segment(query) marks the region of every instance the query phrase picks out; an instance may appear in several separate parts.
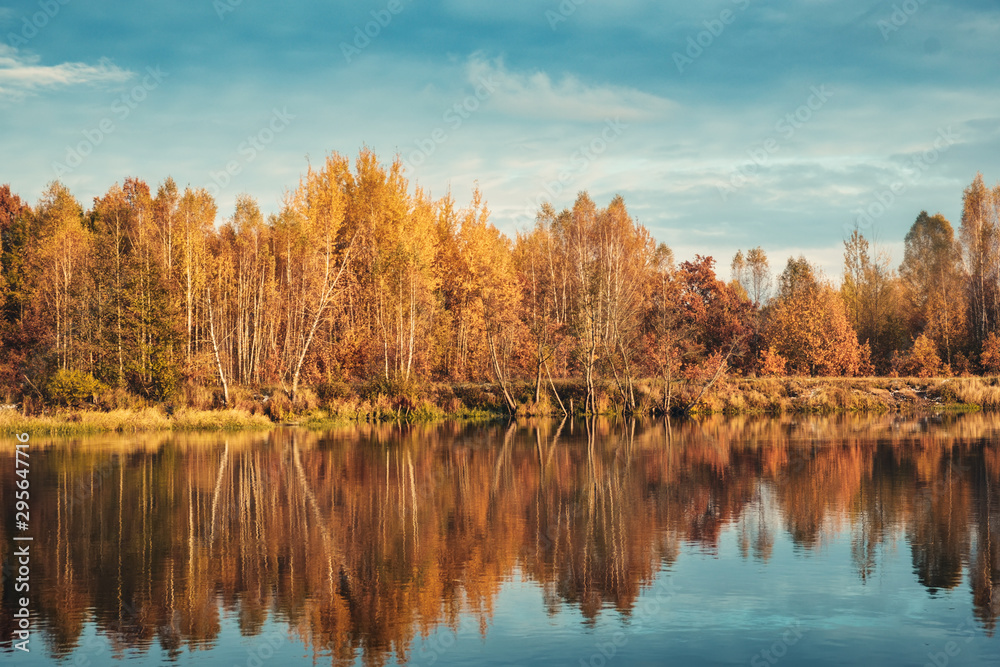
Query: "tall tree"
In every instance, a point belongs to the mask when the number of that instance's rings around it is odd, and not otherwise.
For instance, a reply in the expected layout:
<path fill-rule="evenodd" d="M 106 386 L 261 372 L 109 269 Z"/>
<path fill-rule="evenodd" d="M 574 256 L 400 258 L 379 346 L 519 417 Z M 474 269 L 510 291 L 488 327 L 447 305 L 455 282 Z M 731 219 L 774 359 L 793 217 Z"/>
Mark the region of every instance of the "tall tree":
<path fill-rule="evenodd" d="M 812 375 L 854 375 L 860 370 L 862 362 L 861 350 L 855 333 L 849 322 L 845 306 L 841 297 L 828 282 L 823 280 L 804 257 L 790 258 L 786 267 L 780 276 L 777 296 L 769 305 L 767 312 L 766 342 L 784 358 L 793 372 Z"/>
<path fill-rule="evenodd" d="M 963 248 L 966 272 L 968 277 L 968 298 L 969 320 L 974 340 L 978 347 L 990 332 L 997 328 L 1000 270 L 1000 222 L 998 218 L 998 199 L 1000 188 L 991 190 L 984 185 L 982 174 L 978 173 L 973 181 L 964 191 L 960 237 Z"/>
<path fill-rule="evenodd" d="M 198 326 L 199 318 L 198 307 L 207 279 L 207 240 L 214 226 L 217 210 L 213 197 L 203 188 L 195 190 L 187 187 L 179 201 L 176 217 L 176 230 L 170 233 L 170 244 L 176 257 L 170 263 L 182 302 L 182 307 L 185 317 L 185 358 L 188 365 L 192 363 L 192 356 L 197 350 L 197 343 L 200 338 Z"/>
<path fill-rule="evenodd" d="M 876 365 L 880 370 L 887 370 L 893 351 L 902 344 L 902 329 L 899 312 L 898 281 L 890 266 L 891 260 L 889 253 L 874 246 L 855 227 L 850 238 L 844 242 L 844 274 L 841 289 L 849 320 L 857 335 L 858 339 L 869 346 Z"/>
<path fill-rule="evenodd" d="M 655 250 L 655 244 L 647 230 L 634 222 L 628 213 L 622 196 L 616 196 L 598 216 L 598 252 L 601 307 L 599 311 L 604 364 L 609 368 L 614 379 L 626 413 L 633 413 L 637 407 L 634 386 L 635 358 L 640 352 L 637 344 L 642 332 L 642 324 L 646 288 Z"/>
<path fill-rule="evenodd" d="M 58 182 L 53 182 L 43 194 L 37 209 L 35 232 L 37 247 L 34 257 L 33 273 L 37 282 L 36 295 L 41 317 L 48 322 L 52 338 L 50 344 L 58 368 L 75 368 L 83 352 L 86 331 L 85 324 L 86 282 L 90 249 L 90 235 L 84 227 L 82 208 L 66 187 Z"/>
<path fill-rule="evenodd" d="M 322 169 L 316 170 L 310 167 L 296 191 L 288 197 L 278 220 L 279 234 L 278 248 L 284 274 L 281 286 L 285 303 L 285 332 L 283 376 L 290 380 L 292 399 L 296 396 L 307 356 L 324 316 L 335 300 L 341 280 L 348 266 L 357 230 L 349 237 L 342 233 L 344 227 L 345 195 L 341 176 L 347 171 L 347 160 L 335 153 L 328 156 Z"/>
<path fill-rule="evenodd" d="M 943 355 L 946 363 L 951 364 L 953 351 L 962 345 L 966 317 L 964 279 L 960 248 L 956 242 L 951 224 L 940 214 L 929 216 L 926 211 L 921 211 L 905 238 L 904 258 L 899 271 L 904 290 L 910 337 L 914 340 L 921 335 L 926 335 Z"/>
<path fill-rule="evenodd" d="M 0 187 L 0 339 L 3 358 L 0 362 L 0 391 L 4 391 L 8 403 L 19 390 L 21 376 L 25 359 L 39 348 L 40 327 L 32 321 L 37 309 L 30 308 L 33 301 L 33 285 L 31 265 L 33 213 L 29 206 L 13 193 L 7 184 Z"/>
<path fill-rule="evenodd" d="M 94 256 L 91 268 L 95 294 L 92 307 L 96 314 L 94 337 L 98 342 L 98 352 L 95 356 L 96 371 L 108 382 L 160 401 L 172 392 L 176 383 L 178 372 L 171 354 L 176 338 L 176 312 L 171 306 L 155 241 L 152 200 L 147 184 L 130 177 L 120 186 L 116 184 L 102 198 L 97 198 L 91 216 L 94 233 Z"/>

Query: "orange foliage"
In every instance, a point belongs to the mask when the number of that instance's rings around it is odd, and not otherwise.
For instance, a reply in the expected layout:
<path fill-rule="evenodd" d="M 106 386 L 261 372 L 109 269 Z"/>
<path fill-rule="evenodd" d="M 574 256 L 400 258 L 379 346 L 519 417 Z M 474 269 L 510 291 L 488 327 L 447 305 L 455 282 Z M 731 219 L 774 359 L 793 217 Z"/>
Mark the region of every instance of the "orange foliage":
<path fill-rule="evenodd" d="M 900 370 L 902 374 L 912 376 L 924 378 L 940 376 L 944 369 L 935 344 L 925 335 L 920 335 L 914 342 L 913 346 L 902 362 Z"/>
<path fill-rule="evenodd" d="M 759 375 L 765 377 L 784 376 L 786 373 L 787 360 L 779 354 L 772 345 L 766 349 L 761 351 L 759 363 Z"/>
<path fill-rule="evenodd" d="M 995 332 L 990 332 L 983 342 L 982 347 L 980 362 L 984 370 L 990 373 L 995 374 L 1000 373 L 1000 336 Z"/>

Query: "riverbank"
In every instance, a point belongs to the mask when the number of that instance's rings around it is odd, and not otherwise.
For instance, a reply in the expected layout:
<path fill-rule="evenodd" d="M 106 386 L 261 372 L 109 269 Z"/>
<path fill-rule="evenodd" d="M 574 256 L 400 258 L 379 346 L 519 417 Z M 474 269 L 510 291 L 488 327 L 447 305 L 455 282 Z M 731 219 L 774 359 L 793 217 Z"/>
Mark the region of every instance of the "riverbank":
<path fill-rule="evenodd" d="M 103 411 L 95 409 L 52 409 L 41 415 L 26 416 L 13 409 L 0 410 L 0 434 L 27 433 L 60 435 L 107 432 L 261 430 L 288 423 L 316 429 L 358 422 L 427 422 L 443 420 L 486 421 L 509 417 L 500 389 L 494 384 L 438 384 L 422 388 L 409 388 L 403 395 L 367 394 L 344 383 L 335 390 L 306 388 L 294 403 L 282 394 L 245 395 L 230 410 L 183 407 L 168 404 Z M 691 414 L 873 413 L 1000 410 L 1000 377 L 926 378 L 830 378 L 792 377 L 788 378 L 730 378 L 717 384 L 689 409 Z M 514 383 L 509 389 L 518 403 L 517 416 L 561 416 L 564 410 L 581 417 L 586 388 L 582 381 L 555 382 L 558 398 L 549 390 L 535 403 L 533 383 Z M 649 416 L 664 413 L 663 384 L 652 379 L 635 382 L 638 412 Z M 614 387 L 606 385 L 597 387 L 596 405 L 599 414 L 619 414 Z M 695 392 L 694 388 L 677 383 L 671 389 L 668 406 L 674 410 Z"/>
<path fill-rule="evenodd" d="M 996 377 L 924 378 L 822 378 L 796 377 L 792 378 L 737 378 L 726 381 L 704 398 L 694 411 L 701 413 L 771 413 L 892 412 L 958 410 L 1000 410 L 1000 380 Z"/>
<path fill-rule="evenodd" d="M 56 410 L 52 414 L 25 416 L 14 410 L 0 410 L 0 433 L 7 435 L 24 432 L 40 435 L 69 435 L 110 432 L 133 432 L 170 430 L 185 431 L 215 431 L 260 430 L 273 428 L 275 424 L 267 416 L 251 414 L 244 410 L 200 410 L 182 409 L 170 413 L 161 406 L 136 409 L 121 409 L 109 411 L 87 410 Z"/>

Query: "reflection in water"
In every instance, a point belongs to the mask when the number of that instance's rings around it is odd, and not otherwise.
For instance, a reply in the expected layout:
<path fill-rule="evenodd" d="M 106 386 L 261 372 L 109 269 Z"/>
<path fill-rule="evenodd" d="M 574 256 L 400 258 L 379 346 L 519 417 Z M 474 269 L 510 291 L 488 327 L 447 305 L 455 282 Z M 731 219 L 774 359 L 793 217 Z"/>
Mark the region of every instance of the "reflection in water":
<path fill-rule="evenodd" d="M 32 489 L 34 602 L 53 656 L 66 656 L 81 644 L 84 624 L 94 623 L 120 656 L 158 643 L 168 655 L 178 656 L 182 648 L 210 648 L 220 632 L 221 613 L 236 614 L 243 635 L 259 634 L 268 619 L 280 622 L 318 655 L 382 665 L 392 654 L 405 661 L 416 637 L 472 617 L 486 634 L 499 587 L 518 573 L 540 584 L 551 612 L 570 604 L 591 624 L 609 607 L 630 614 L 642 589 L 676 560 L 685 543 L 715 552 L 723 530 L 735 530 L 741 555 L 767 563 L 781 532 L 807 552 L 840 535 L 850 535 L 852 564 L 863 583 L 878 570 L 887 544 L 907 542 L 916 579 L 933 595 L 968 582 L 980 630 L 992 635 L 1000 612 L 1000 453 L 995 442 L 1000 419 L 979 414 L 910 421 L 864 417 L 787 419 L 724 418 L 680 422 L 526 422 L 515 425 L 363 426 L 320 435 L 295 429 L 263 435 L 178 435 L 33 441 Z M 4 582 L 0 637 L 11 637 L 14 592 L 9 577 Z M 3 505 L 13 505 L 13 464 L 1 457 Z M 0 537 L 9 564 L 11 519 L 5 515 Z"/>

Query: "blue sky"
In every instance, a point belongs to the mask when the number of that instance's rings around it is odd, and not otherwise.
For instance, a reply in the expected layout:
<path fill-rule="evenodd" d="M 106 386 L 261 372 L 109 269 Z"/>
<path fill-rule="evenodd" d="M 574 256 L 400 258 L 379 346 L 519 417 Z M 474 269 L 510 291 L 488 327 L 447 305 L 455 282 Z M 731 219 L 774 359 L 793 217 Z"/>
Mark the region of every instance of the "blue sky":
<path fill-rule="evenodd" d="M 499 2 L 396 0 L 272 3 L 261 0 L 125 1 L 19 0 L 0 5 L 0 180 L 32 202 L 57 177 L 85 204 L 127 176 L 140 176 L 154 188 L 166 177 L 217 193 L 221 217 L 231 215 L 236 195 L 247 191 L 272 213 L 308 165 L 333 150 L 353 156 L 366 144 L 388 161 L 397 151 L 408 165 L 410 180 L 440 197 L 450 189 L 461 204 L 478 181 L 500 228 L 510 234 L 529 225 L 540 200 L 567 207 L 584 188 L 602 205 L 620 192 L 634 215 L 683 259 L 710 253 L 725 268 L 736 249 L 762 245 L 778 270 L 789 255 L 803 253 L 836 278 L 841 269 L 842 240 L 857 220 L 900 261 L 903 236 L 921 209 L 944 213 L 957 227 L 963 189 L 980 170 L 990 184 L 1000 178 L 1000 70 L 1000 4 L 991 1 L 717 0 L 701 3 L 580 0 Z"/>

